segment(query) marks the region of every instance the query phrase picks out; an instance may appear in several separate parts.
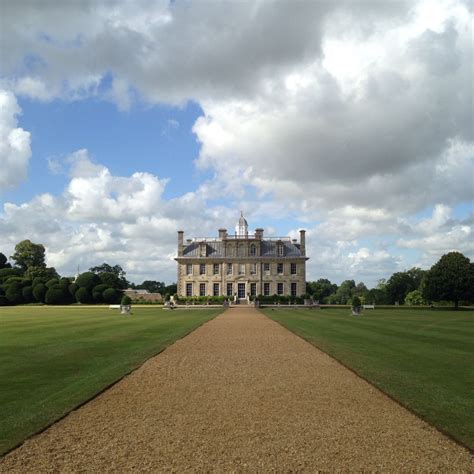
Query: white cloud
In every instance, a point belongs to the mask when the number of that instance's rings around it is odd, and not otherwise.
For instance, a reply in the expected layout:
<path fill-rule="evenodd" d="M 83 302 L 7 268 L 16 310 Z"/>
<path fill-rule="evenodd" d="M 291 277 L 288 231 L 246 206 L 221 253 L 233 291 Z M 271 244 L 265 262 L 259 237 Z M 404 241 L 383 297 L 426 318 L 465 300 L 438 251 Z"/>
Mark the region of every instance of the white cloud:
<path fill-rule="evenodd" d="M 0 90 L 0 192 L 14 187 L 27 178 L 28 163 L 31 156 L 30 138 L 30 133 L 18 127 L 17 117 L 21 112 L 15 97 L 12 93 L 4 90 Z"/>

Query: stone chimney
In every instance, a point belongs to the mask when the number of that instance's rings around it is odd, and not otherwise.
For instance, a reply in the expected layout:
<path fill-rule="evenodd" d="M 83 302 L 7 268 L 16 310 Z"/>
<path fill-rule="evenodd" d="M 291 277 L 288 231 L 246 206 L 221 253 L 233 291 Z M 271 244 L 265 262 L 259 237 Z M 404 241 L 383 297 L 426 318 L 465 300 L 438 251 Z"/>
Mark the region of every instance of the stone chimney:
<path fill-rule="evenodd" d="M 300 230 L 300 249 L 303 256 L 307 255 L 306 254 L 305 247 L 305 230 Z"/>
<path fill-rule="evenodd" d="M 178 256 L 182 256 L 183 254 L 183 247 L 184 235 L 184 231 L 178 231 Z"/>
<path fill-rule="evenodd" d="M 264 229 L 262 228 L 257 228 L 255 231 L 255 239 L 258 240 L 262 240 L 263 238 Z"/>
<path fill-rule="evenodd" d="M 219 229 L 218 230 L 219 234 L 219 238 L 222 240 L 226 239 L 227 237 L 227 229 L 221 228 Z"/>

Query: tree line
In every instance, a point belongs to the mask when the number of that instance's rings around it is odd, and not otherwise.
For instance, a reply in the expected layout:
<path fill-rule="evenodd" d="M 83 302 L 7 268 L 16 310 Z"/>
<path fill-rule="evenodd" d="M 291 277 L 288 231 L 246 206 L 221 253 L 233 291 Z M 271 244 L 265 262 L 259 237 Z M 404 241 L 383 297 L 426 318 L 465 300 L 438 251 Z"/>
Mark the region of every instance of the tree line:
<path fill-rule="evenodd" d="M 34 303 L 59 304 L 86 303 L 119 303 L 125 288 L 145 289 L 152 293 L 160 293 L 164 296 L 177 294 L 176 284 L 167 285 L 163 282 L 146 280 L 140 284 L 130 283 L 126 278 L 126 273 L 120 265 L 112 266 L 106 263 L 92 267 L 86 272 L 79 274 L 77 278 L 60 276 L 55 268 L 46 266 L 44 245 L 25 240 L 16 244 L 14 253 L 10 258 L 12 264 L 4 254 L 0 252 L 0 305 L 12 305 Z M 307 295 L 324 304 L 351 304 L 354 298 L 358 298 L 362 304 L 390 305 L 394 304 L 425 305 L 433 302 L 446 301 L 453 303 L 456 308 L 462 303 L 474 303 L 474 264 L 460 252 L 448 252 L 427 271 L 417 268 L 395 273 L 387 280 L 383 279 L 379 280 L 375 288 L 369 289 L 362 281 L 356 284 L 354 280 L 345 280 L 339 285 L 332 283 L 327 279 L 321 279 L 307 283 Z"/>
<path fill-rule="evenodd" d="M 89 304 L 118 303 L 122 300 L 122 293 L 125 288 L 147 289 L 151 292 L 159 292 L 163 294 L 167 292 L 176 292 L 176 285 L 166 285 L 162 282 L 146 281 L 139 285 L 131 283 L 126 279 L 126 273 L 120 265 L 112 266 L 106 263 L 92 267 L 87 271 L 73 277 L 60 276 L 54 267 L 47 267 L 45 260 L 45 249 L 43 245 L 34 243 L 29 240 L 23 240 L 16 245 L 14 254 L 10 258 L 11 264 L 5 255 L 0 252 L 0 306 L 37 303 L 57 305 L 77 303 Z"/>
<path fill-rule="evenodd" d="M 396 272 L 387 280 L 383 279 L 379 280 L 375 288 L 370 289 L 362 282 L 356 284 L 354 280 L 345 280 L 339 285 L 332 283 L 327 279 L 321 279 L 307 283 L 307 294 L 324 304 L 351 304 L 356 296 L 362 304 L 393 305 L 426 305 L 435 302 L 445 301 L 454 304 L 456 310 L 460 303 L 470 304 L 474 302 L 474 264 L 460 252 L 449 252 L 441 257 L 439 261 L 426 271 L 416 267 L 404 272 Z"/>

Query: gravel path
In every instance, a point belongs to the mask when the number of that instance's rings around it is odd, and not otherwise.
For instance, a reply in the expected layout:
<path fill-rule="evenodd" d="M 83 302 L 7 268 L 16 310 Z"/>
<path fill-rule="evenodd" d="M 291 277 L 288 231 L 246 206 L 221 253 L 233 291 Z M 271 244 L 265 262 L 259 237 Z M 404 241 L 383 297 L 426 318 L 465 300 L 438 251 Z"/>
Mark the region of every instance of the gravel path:
<path fill-rule="evenodd" d="M 176 343 L 109 390 L 0 460 L 0 472 L 117 471 L 260 471 L 373 470 L 474 471 L 474 460 L 468 452 L 404 409 L 331 358 L 253 309 L 243 307 L 231 309 Z"/>

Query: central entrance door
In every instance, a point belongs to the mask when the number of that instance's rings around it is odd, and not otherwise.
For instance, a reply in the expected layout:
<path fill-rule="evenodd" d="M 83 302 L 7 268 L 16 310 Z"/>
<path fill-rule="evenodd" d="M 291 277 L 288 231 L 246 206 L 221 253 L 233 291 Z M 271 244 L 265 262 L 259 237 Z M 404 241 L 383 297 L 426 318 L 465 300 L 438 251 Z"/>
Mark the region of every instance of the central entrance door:
<path fill-rule="evenodd" d="M 239 299 L 244 298 L 246 297 L 245 290 L 245 283 L 238 283 L 238 295 L 237 295 Z"/>

